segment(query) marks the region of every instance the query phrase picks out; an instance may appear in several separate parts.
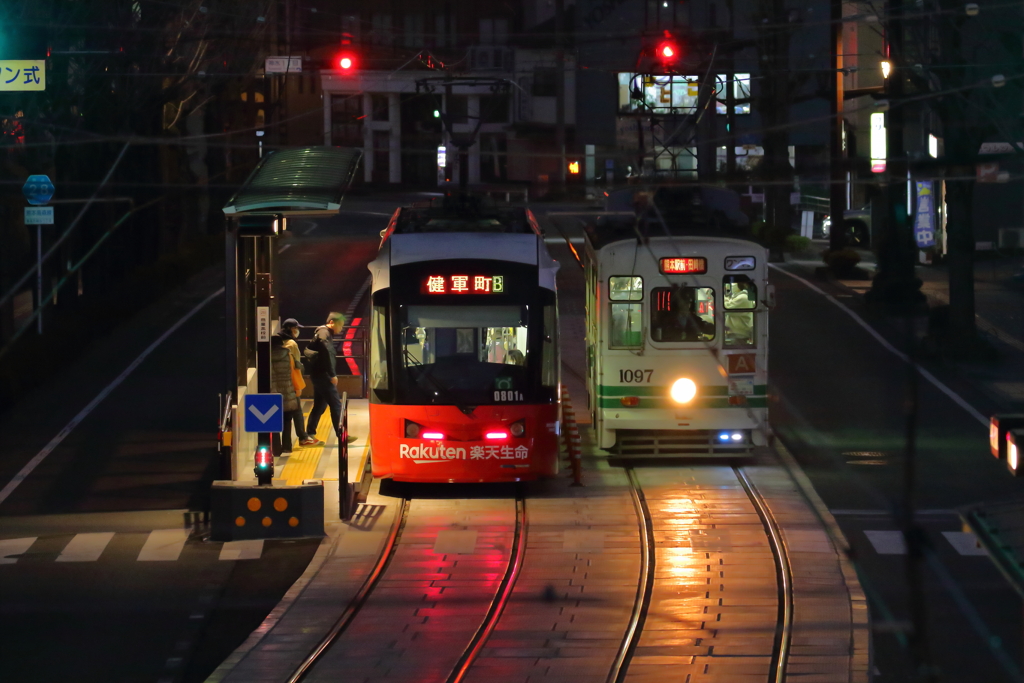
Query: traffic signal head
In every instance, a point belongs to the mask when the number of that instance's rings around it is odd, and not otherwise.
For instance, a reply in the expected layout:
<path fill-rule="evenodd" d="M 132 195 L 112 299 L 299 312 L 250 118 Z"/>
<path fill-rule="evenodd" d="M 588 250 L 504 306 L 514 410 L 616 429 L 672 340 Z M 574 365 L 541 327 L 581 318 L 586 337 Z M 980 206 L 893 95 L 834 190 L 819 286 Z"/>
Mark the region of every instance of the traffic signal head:
<path fill-rule="evenodd" d="M 662 69 L 670 70 L 677 65 L 682 54 L 681 47 L 675 36 L 666 31 L 661 39 L 655 44 L 654 51 L 654 57 L 656 62 L 660 65 Z"/>
<path fill-rule="evenodd" d="M 349 73 L 354 72 L 356 65 L 356 59 L 353 53 L 345 52 L 339 55 L 337 61 L 337 67 L 343 72 L 347 72 Z"/>
<path fill-rule="evenodd" d="M 662 42 L 658 48 L 658 56 L 664 60 L 670 60 L 676 58 L 676 46 L 670 42 Z"/>
<path fill-rule="evenodd" d="M 255 465 L 258 470 L 266 470 L 273 466 L 273 457 L 270 449 L 266 446 L 260 446 L 257 450 L 255 457 Z"/>

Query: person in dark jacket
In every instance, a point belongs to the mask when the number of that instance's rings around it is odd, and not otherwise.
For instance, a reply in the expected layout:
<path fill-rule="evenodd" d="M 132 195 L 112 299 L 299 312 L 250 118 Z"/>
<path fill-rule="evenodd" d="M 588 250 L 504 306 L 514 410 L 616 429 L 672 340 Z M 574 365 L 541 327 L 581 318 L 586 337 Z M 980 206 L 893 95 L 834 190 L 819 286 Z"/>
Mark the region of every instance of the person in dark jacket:
<path fill-rule="evenodd" d="M 280 331 L 271 340 L 271 385 L 273 393 L 279 393 L 283 396 L 284 419 L 284 430 L 281 435 L 281 452 L 286 455 L 292 451 L 292 426 L 294 426 L 300 445 L 307 446 L 321 444 L 316 438 L 309 435 L 304 428 L 301 405 L 292 380 L 292 367 L 301 367 L 298 345 L 295 340 L 299 331 L 299 324 L 297 320 L 289 318 L 282 323 Z"/>
<path fill-rule="evenodd" d="M 329 406 L 334 430 L 338 433 L 341 421 L 341 403 L 337 388 L 336 355 L 337 351 L 334 342 L 334 334 L 341 331 L 344 324 L 344 315 L 332 312 L 323 326 L 317 328 L 307 350 L 316 351 L 316 359 L 311 366 L 309 375 L 313 385 L 314 401 L 306 426 L 306 432 L 315 435 L 317 426 L 325 409 Z"/>

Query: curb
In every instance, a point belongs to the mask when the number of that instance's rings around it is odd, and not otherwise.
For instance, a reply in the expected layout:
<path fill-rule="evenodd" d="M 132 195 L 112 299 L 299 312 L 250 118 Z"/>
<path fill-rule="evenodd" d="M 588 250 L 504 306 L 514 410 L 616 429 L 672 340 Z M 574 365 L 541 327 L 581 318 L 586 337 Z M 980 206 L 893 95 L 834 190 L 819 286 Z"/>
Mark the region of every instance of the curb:
<path fill-rule="evenodd" d="M 787 472 L 812 508 L 825 530 L 836 553 L 849 596 L 851 608 L 851 636 L 850 649 L 851 663 L 849 679 L 850 683 L 869 683 L 873 678 L 873 646 L 870 613 L 866 596 L 860 583 L 853 563 L 849 558 L 850 545 L 834 517 L 818 494 L 809 478 L 781 440 L 776 436 L 773 446 Z"/>

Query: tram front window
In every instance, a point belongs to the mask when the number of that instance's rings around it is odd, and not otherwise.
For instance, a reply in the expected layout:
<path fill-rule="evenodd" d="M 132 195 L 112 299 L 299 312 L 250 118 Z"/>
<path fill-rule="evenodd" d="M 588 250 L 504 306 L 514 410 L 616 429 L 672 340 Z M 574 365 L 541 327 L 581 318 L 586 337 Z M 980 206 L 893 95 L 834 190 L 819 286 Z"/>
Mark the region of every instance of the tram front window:
<path fill-rule="evenodd" d="M 401 306 L 399 341 L 401 351 L 403 395 L 412 402 L 474 405 L 526 401 L 529 363 L 527 306 Z"/>
<path fill-rule="evenodd" d="M 683 287 L 670 287 L 652 289 L 651 337 L 654 342 L 691 342 L 712 340 L 715 336 L 714 290 L 706 287 Z"/>

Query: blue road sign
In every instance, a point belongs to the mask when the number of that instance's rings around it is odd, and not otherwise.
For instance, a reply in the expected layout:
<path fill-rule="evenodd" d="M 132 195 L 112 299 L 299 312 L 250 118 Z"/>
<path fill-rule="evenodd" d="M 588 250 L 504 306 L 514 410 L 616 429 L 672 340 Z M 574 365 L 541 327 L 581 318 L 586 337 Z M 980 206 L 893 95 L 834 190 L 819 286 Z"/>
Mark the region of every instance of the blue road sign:
<path fill-rule="evenodd" d="M 23 186 L 23 193 L 30 205 L 44 205 L 52 198 L 55 190 L 54 186 L 48 176 L 44 175 L 30 175 Z"/>
<path fill-rule="evenodd" d="M 257 433 L 282 432 L 284 427 L 283 396 L 277 392 L 268 394 L 248 394 L 244 396 L 245 419 L 244 428 L 246 432 Z"/>

